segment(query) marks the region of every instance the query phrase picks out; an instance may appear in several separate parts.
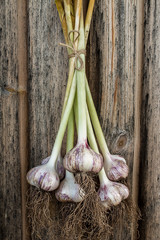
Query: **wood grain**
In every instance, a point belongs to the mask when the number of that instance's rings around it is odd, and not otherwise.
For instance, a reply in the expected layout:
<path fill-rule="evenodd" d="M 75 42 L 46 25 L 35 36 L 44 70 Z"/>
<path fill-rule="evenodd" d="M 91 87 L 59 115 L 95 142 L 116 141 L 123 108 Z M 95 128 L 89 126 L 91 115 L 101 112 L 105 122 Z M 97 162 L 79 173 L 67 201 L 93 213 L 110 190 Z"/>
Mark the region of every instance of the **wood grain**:
<path fill-rule="evenodd" d="M 159 163 L 160 129 L 160 62 L 159 58 L 160 52 L 160 27 L 160 17 L 159 19 L 160 11 L 160 1 L 145 1 L 145 5 L 144 28 L 145 32 L 144 37 L 144 58 L 143 81 L 142 104 L 141 133 L 142 131 L 141 144 L 141 155 L 140 178 L 140 190 L 139 188 L 140 197 L 139 201 L 142 213 L 142 220 L 140 226 L 140 235 L 142 240 L 147 240 L 151 239 L 156 240 L 160 238 L 159 234 L 160 232 L 160 167 Z"/>
<path fill-rule="evenodd" d="M 30 154 L 30 167 L 34 166 L 41 163 L 41 160 L 50 154 L 53 146 L 57 131 L 59 126 L 66 84 L 68 69 L 68 61 L 67 50 L 59 45 L 60 42 L 64 42 L 64 39 L 58 14 L 55 4 L 50 0 L 45 1 L 37 1 L 39 2 L 31 1 L 29 3 L 29 43 L 28 47 L 29 57 L 29 80 L 28 84 L 29 102 L 29 130 L 30 134 L 29 141 L 30 146 L 29 150 Z"/>
<path fill-rule="evenodd" d="M 137 1 L 111 0 L 113 1 L 96 1 L 90 36 L 89 49 L 89 66 L 87 70 L 90 84 L 104 133 L 111 153 L 119 154 L 125 157 L 129 166 L 130 172 L 128 179 L 128 183 L 130 187 L 130 195 L 133 195 L 133 184 L 132 186 L 134 159 L 139 162 L 139 150 L 136 142 L 134 138 L 136 134 L 136 138 L 140 141 L 139 130 L 139 125 L 135 124 L 140 122 L 139 105 L 137 97 L 140 98 L 139 86 L 141 85 L 141 76 L 137 78 L 137 68 L 141 67 L 139 64 L 137 54 L 141 55 L 142 52 L 139 53 L 136 48 L 137 24 L 136 20 L 138 8 Z M 117 209 L 117 214 L 121 220 L 114 230 L 114 236 L 110 239 L 132 239 L 132 228 L 130 229 L 126 226 L 128 221 L 127 215 L 121 217 L 118 207 Z M 128 224 L 131 228 L 133 219 Z M 139 115 L 135 114 L 135 110 Z M 138 183 L 136 181 L 136 188 Z"/>
<path fill-rule="evenodd" d="M 0 48 L 1 52 L 0 57 L 0 122 L 0 189 L 0 239 L 6 240 L 21 239 L 21 228 L 22 224 L 21 217 L 21 192 L 20 169 L 19 146 L 19 136 L 18 113 L 18 95 L 17 91 L 18 87 L 18 64 L 17 45 L 18 41 L 17 12 L 17 0 L 9 1 L 5 1 L 1 1 L 0 12 Z"/>

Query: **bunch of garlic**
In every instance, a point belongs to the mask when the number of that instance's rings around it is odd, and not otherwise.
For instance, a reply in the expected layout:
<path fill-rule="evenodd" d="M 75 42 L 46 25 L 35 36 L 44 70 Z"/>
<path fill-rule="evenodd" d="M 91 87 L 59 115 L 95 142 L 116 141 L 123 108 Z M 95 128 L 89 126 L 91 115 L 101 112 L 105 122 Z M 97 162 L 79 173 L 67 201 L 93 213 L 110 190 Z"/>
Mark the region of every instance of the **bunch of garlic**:
<path fill-rule="evenodd" d="M 67 202 L 82 202 L 86 194 L 79 184 L 76 183 L 75 174 L 79 172 L 86 173 L 93 173 L 99 175 L 100 183 L 98 194 L 104 206 L 108 207 L 119 204 L 122 200 L 127 198 L 129 194 L 129 190 L 125 185 L 115 182 L 122 178 L 126 178 L 128 175 L 128 167 L 124 158 L 116 155 L 111 155 L 108 149 L 96 112 L 85 73 L 85 52 L 92 12 L 93 12 L 93 5 L 91 1 L 89 3 L 85 22 L 84 20 L 83 11 L 83 1 L 81 1 L 79 5 L 76 0 L 73 3 L 75 7 L 71 6 L 69 1 L 55 0 L 56 4 L 61 20 L 65 38 L 67 44 L 60 44 L 67 47 L 69 58 L 69 67 L 68 82 L 64 101 L 64 105 L 62 113 L 61 121 L 52 152 L 50 156 L 43 160 L 41 165 L 33 168 L 27 173 L 27 180 L 30 184 L 46 191 L 51 191 L 56 190 L 55 194 L 58 201 Z M 66 154 L 62 160 L 61 153 L 62 142 L 67 127 L 68 125 Z M 74 147 L 74 127 L 75 121 L 77 128 L 77 141 Z M 74 18 L 71 17 L 71 10 L 74 15 Z M 97 146 L 97 142 L 100 149 L 100 154 Z M 93 133 L 92 125 L 93 125 L 94 131 Z M 94 132 L 95 132 L 96 138 L 95 140 Z"/>

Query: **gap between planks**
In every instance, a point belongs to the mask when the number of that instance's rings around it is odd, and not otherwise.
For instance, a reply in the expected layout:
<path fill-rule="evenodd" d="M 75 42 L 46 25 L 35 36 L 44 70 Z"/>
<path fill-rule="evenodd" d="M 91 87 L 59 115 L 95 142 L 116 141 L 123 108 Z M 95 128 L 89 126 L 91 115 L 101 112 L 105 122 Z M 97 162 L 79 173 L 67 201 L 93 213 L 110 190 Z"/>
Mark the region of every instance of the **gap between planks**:
<path fill-rule="evenodd" d="M 139 177 L 140 157 L 140 141 L 141 135 L 140 131 L 141 131 L 140 127 L 141 109 L 141 95 L 142 87 L 143 67 L 143 45 L 144 25 L 144 0 L 138 1 L 140 0 L 137 0 L 137 10 L 136 31 L 136 72 L 135 93 L 135 105 L 134 126 L 134 151 L 133 172 L 133 178 L 132 180 L 133 184 L 133 188 L 132 192 L 133 196 L 133 203 L 137 206 L 138 206 L 138 202 L 139 182 Z M 133 223 L 132 228 L 132 240 L 136 240 L 137 238 L 137 230 Z"/>
<path fill-rule="evenodd" d="M 19 115 L 19 152 L 20 156 L 21 176 L 21 198 L 22 224 L 22 239 L 25 240 L 29 239 L 28 228 L 26 213 L 26 194 L 28 187 L 28 185 L 26 179 L 26 175 L 28 167 L 28 110 L 27 87 L 28 72 L 27 53 L 27 0 L 18 0 L 17 5 L 18 3 L 18 81 L 19 89 L 23 89 L 26 91 L 20 92 L 22 91 L 18 92 L 19 96 L 19 107 L 18 111 Z"/>

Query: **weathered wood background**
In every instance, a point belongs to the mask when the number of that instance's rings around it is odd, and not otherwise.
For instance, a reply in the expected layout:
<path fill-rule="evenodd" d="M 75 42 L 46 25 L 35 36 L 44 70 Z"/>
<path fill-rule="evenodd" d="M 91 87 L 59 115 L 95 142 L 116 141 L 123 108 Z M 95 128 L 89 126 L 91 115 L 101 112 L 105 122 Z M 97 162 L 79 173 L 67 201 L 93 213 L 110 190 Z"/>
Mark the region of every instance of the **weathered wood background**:
<path fill-rule="evenodd" d="M 160 15 L 160 2 L 155 0 L 151 1 L 147 0 L 96 0 L 87 51 L 87 74 L 96 106 L 105 135 L 112 153 L 119 153 L 126 157 L 131 172 L 128 179 L 134 201 L 138 202 L 142 215 L 142 219 L 139 224 L 139 239 L 146 240 L 155 240 L 160 239 L 160 167 L 159 163 L 160 127 Z M 66 83 L 68 67 L 67 62 L 67 52 L 65 48 L 59 47 L 59 43 L 64 41 L 58 14 L 53 0 L 41 0 L 37 1 L 31 0 L 1 0 L 0 5 L 0 239 L 9 240 L 26 239 L 25 206 L 25 192 L 27 188 L 25 180 L 25 175 L 28 168 L 40 163 L 42 159 L 50 154 L 59 125 Z M 118 240 L 137 239 L 132 223 L 130 230 L 125 228 L 124 219 L 117 227 L 113 239 Z"/>

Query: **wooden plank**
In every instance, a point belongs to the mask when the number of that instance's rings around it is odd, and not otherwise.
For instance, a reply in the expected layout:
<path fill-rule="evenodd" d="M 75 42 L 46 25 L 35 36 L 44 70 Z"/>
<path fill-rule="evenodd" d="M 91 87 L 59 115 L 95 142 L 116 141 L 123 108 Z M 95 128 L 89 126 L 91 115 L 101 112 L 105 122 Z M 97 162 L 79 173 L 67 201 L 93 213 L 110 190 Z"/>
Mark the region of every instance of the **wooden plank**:
<path fill-rule="evenodd" d="M 144 42 L 144 65 L 142 102 L 142 109 L 141 130 L 142 134 L 141 145 L 141 157 L 140 180 L 140 205 L 142 212 L 142 220 L 140 226 L 140 235 L 142 240 L 151 239 L 155 240 L 160 238 L 159 236 L 160 230 L 160 172 L 159 157 L 160 135 L 160 67 L 160 62 L 159 58 L 160 54 L 160 17 L 159 19 L 160 11 L 160 1 L 145 1 Z"/>
<path fill-rule="evenodd" d="M 139 86 L 141 85 L 139 81 L 141 77 L 137 74 L 139 66 L 139 58 L 140 54 L 136 48 L 136 44 L 143 39 L 141 39 L 136 41 L 137 28 L 136 27 L 136 20 L 138 9 L 137 1 L 111 0 L 113 1 L 96 1 L 90 36 L 89 49 L 89 66 L 87 71 L 92 92 L 100 118 L 103 130 L 111 153 L 119 154 L 125 157 L 129 166 L 130 172 L 128 179 L 128 183 L 130 187 L 130 194 L 133 194 L 132 180 L 134 179 L 135 183 L 134 187 L 136 195 L 133 199 L 135 200 L 137 195 L 137 185 L 138 183 L 135 178 L 138 173 L 139 149 L 136 142 L 139 141 L 140 130 L 139 121 L 141 120 L 136 118 L 140 116 L 139 103 L 137 97 L 140 99 L 140 92 Z M 114 230 L 114 235 L 110 239 L 133 239 L 132 228 L 130 229 L 126 226 L 126 222 L 129 222 L 127 216 L 122 217 L 119 212 L 117 214 L 121 220 Z M 137 160 L 136 169 L 133 176 L 134 160 Z M 137 141 L 133 138 L 136 134 Z M 128 224 L 132 227 L 132 221 Z"/>
<path fill-rule="evenodd" d="M 143 43 L 144 29 L 144 0 L 140 0 L 142 1 L 137 1 L 136 12 L 136 62 L 136 66 L 135 93 L 135 102 L 134 123 L 134 155 L 133 170 L 132 185 L 132 189 L 133 203 L 137 206 L 138 206 L 139 182 L 140 161 L 141 141 L 141 125 L 140 127 L 141 113 L 142 88 L 143 68 L 143 51 L 144 47 Z M 138 236 L 137 227 L 133 221 L 132 230 L 132 239 L 137 239 Z"/>
<path fill-rule="evenodd" d="M 18 114 L 18 96 L 17 92 L 18 84 L 18 67 L 17 44 L 18 40 L 17 21 L 17 0 L 10 1 L 4 0 L 6 1 L 1 1 L 0 14 L 0 48 L 1 52 L 0 59 L 0 80 L 1 78 L 0 87 L 0 148 L 0 203 L 0 239 L 8 240 L 15 239 L 21 239 L 21 195 L 20 172 L 19 145 L 19 137 Z"/>
<path fill-rule="evenodd" d="M 66 84 L 68 69 L 68 61 L 67 50 L 59 45 L 60 42 L 64 42 L 64 39 L 58 14 L 55 4 L 51 0 L 34 2 L 36 1 L 32 0 L 29 3 L 29 51 L 29 82 L 28 86 L 29 92 L 29 128 L 30 134 L 29 138 L 30 148 L 29 150 L 30 154 L 30 167 L 40 164 L 41 160 L 50 154 L 52 149 L 57 132 L 60 122 L 61 112 L 63 103 Z"/>

